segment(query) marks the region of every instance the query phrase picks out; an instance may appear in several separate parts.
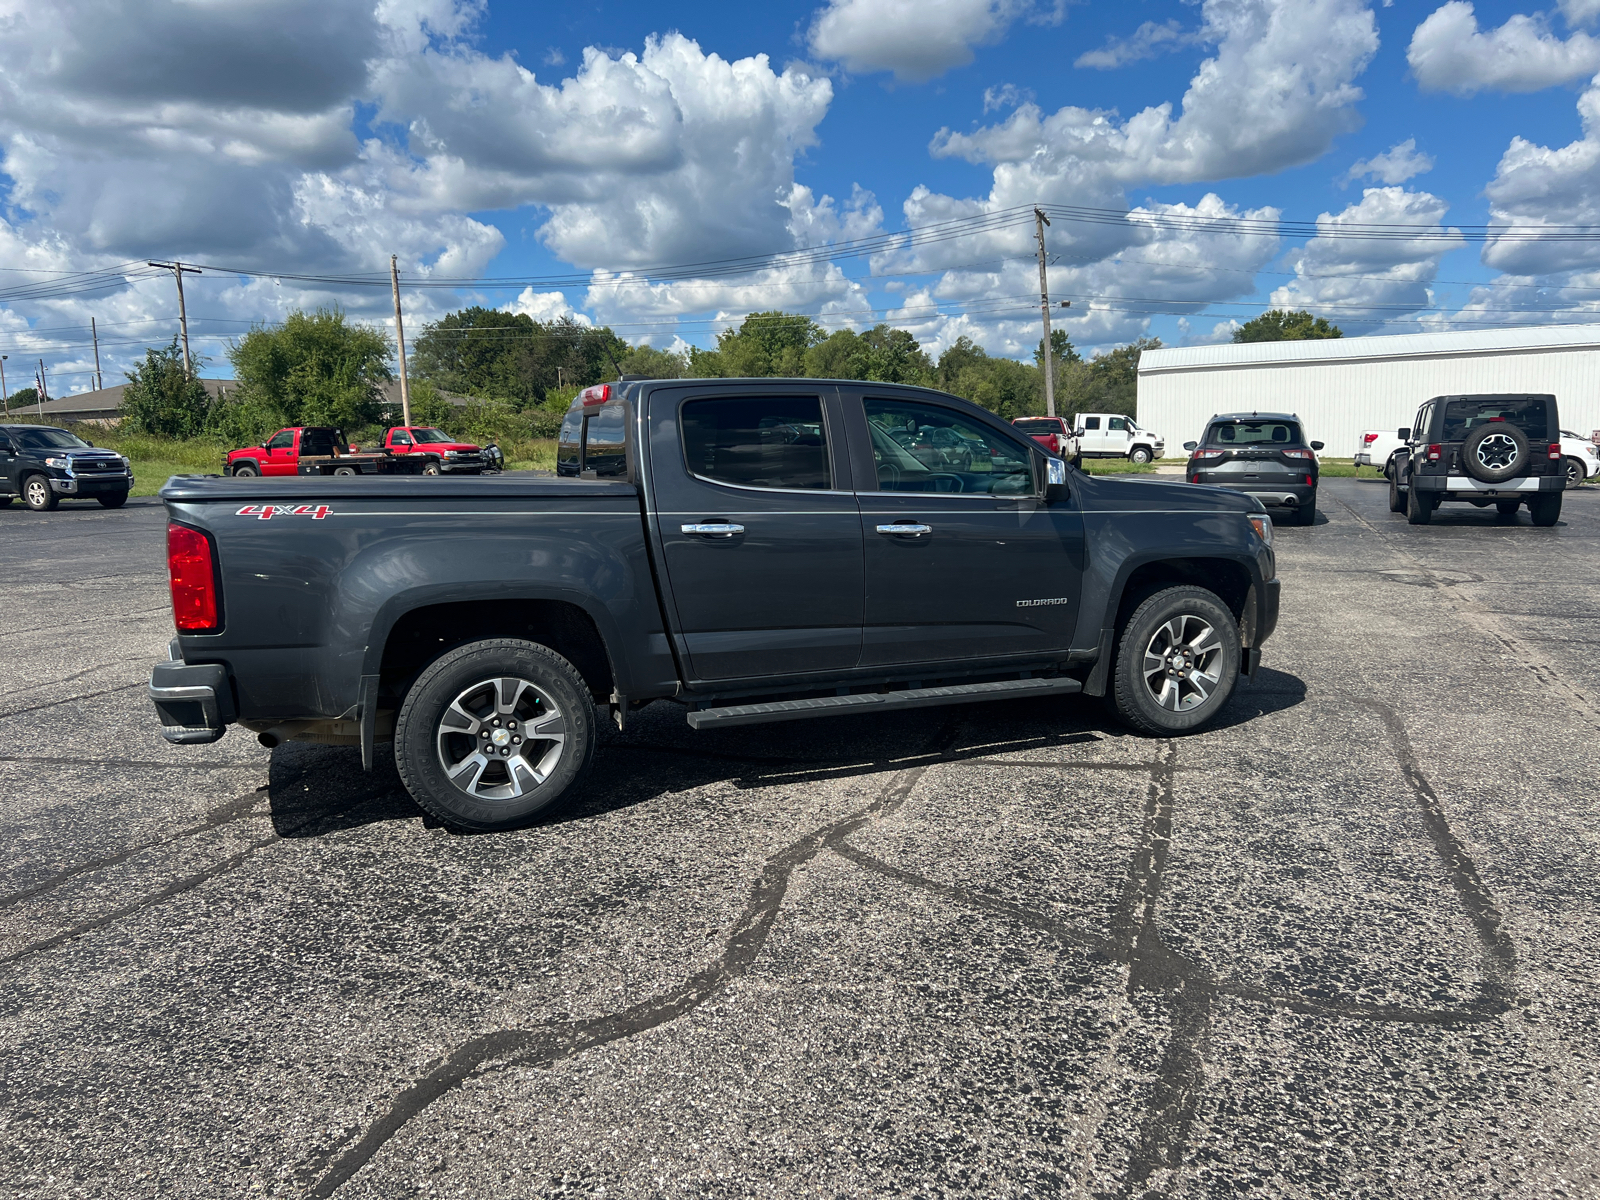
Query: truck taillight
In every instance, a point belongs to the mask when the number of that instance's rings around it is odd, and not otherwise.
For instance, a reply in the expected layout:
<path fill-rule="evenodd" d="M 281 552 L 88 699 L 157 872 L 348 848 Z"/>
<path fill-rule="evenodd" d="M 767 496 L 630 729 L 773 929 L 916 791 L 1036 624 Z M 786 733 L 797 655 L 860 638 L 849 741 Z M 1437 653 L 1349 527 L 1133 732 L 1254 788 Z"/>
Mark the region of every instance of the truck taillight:
<path fill-rule="evenodd" d="M 168 559 L 175 624 L 180 632 L 212 632 L 220 627 L 216 569 L 210 539 L 201 531 L 175 523 L 168 523 Z"/>
<path fill-rule="evenodd" d="M 1363 434 L 1363 444 L 1368 445 L 1377 440 L 1379 435 L 1375 432 L 1371 432 Z"/>
<path fill-rule="evenodd" d="M 1548 446 L 1548 458 L 1552 461 L 1559 461 L 1562 456 L 1562 450 L 1559 443 L 1550 443 Z"/>
<path fill-rule="evenodd" d="M 607 403 L 611 398 L 611 388 L 609 384 L 599 384 L 584 389 L 580 394 L 581 403 L 585 407 Z"/>
<path fill-rule="evenodd" d="M 1427 446 L 1426 459 L 1429 462 L 1437 462 L 1441 460 L 1442 456 L 1442 444 L 1430 444 Z"/>

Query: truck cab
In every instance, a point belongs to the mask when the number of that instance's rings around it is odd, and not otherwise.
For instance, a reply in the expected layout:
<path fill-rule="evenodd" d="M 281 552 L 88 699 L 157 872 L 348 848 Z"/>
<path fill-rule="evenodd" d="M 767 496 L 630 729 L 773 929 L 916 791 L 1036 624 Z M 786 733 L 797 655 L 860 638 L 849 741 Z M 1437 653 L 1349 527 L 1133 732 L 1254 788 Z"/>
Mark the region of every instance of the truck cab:
<path fill-rule="evenodd" d="M 307 426 L 281 429 L 268 438 L 262 446 L 239 448 L 226 455 L 225 473 L 234 476 L 292 476 L 299 473 L 302 457 L 338 457 L 351 454 L 351 449 L 342 430 L 335 427 Z"/>

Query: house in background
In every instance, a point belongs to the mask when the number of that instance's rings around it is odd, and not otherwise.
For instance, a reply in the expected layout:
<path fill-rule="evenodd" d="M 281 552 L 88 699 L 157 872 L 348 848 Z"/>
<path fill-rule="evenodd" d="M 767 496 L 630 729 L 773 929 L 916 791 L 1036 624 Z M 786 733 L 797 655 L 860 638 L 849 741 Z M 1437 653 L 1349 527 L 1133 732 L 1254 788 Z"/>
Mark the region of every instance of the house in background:
<path fill-rule="evenodd" d="M 122 398 L 128 384 L 119 385 L 51 399 L 41 405 L 36 403 L 10 409 L 10 417 L 16 420 L 62 424 L 83 423 L 114 425 L 120 422 Z M 233 379 L 201 379 L 201 383 L 213 397 L 224 395 L 237 385 Z M 386 401 L 398 412 L 400 405 L 400 391 L 398 381 L 392 381 L 382 386 Z M 473 398 L 450 393 L 440 392 L 451 405 L 465 407 Z"/>

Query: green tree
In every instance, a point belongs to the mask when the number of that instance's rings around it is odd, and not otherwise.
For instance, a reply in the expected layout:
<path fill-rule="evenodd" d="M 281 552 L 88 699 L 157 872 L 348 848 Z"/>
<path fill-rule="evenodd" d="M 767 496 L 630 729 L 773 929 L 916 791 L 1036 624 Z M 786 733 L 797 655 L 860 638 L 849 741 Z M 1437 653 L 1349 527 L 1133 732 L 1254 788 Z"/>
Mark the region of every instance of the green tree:
<path fill-rule="evenodd" d="M 933 374 L 933 383 L 942 389 L 978 404 L 1008 420 L 1044 412 L 1041 384 L 1042 372 L 1036 367 L 1008 358 L 993 357 L 963 335 L 942 353 Z"/>
<path fill-rule="evenodd" d="M 1068 364 L 1067 412 L 1096 411 L 1135 416 L 1137 397 L 1137 370 L 1140 357 L 1145 350 L 1158 349 L 1162 344 L 1159 338 L 1142 338 L 1097 355 L 1086 365 Z"/>
<path fill-rule="evenodd" d="M 480 398 L 509 401 L 516 410 L 542 403 L 550 391 L 571 386 L 579 387 L 614 378 L 618 368 L 634 350 L 607 327 L 596 327 L 565 317 L 550 322 L 538 322 L 528 316 L 474 306 L 448 315 L 423 327 L 407 366 L 414 377 L 431 381 L 444 390 Z M 673 357 L 658 351 L 650 351 L 652 363 Z"/>
<path fill-rule="evenodd" d="M 881 323 L 861 335 L 860 341 L 866 352 L 866 378 L 874 381 L 929 385 L 935 380 L 935 365 L 910 332 Z"/>
<path fill-rule="evenodd" d="M 393 377 L 387 364 L 393 347 L 385 332 L 349 323 L 341 309 L 320 308 L 311 313 L 292 311 L 281 326 L 255 325 L 239 342 L 230 345 L 229 356 L 238 379 L 240 404 L 277 411 L 286 425 L 324 424 L 353 429 L 383 421 L 387 405 L 382 386 Z"/>
<path fill-rule="evenodd" d="M 1066 332 L 1061 329 L 1051 329 L 1051 344 L 1056 363 L 1074 363 L 1082 361 L 1081 356 L 1072 344 Z M 1044 339 L 1041 337 L 1034 350 L 1033 359 L 1035 365 L 1042 368 Z"/>
<path fill-rule="evenodd" d="M 1316 317 L 1304 310 L 1289 311 L 1272 309 L 1265 312 L 1235 330 L 1232 339 L 1235 344 L 1267 341 L 1342 338 L 1342 331 L 1324 318 Z"/>
<path fill-rule="evenodd" d="M 169 346 L 147 349 L 145 360 L 128 373 L 121 406 L 122 419 L 126 427 L 133 432 L 180 439 L 193 437 L 205 429 L 213 403 L 212 397 L 201 382 L 187 373 L 178 340 L 175 336 Z"/>
<path fill-rule="evenodd" d="M 839 329 L 805 350 L 803 358 L 804 375 L 814 378 L 859 380 L 869 378 L 869 351 L 860 334 L 848 329 Z"/>
<path fill-rule="evenodd" d="M 620 356 L 620 363 L 624 374 L 639 375 L 649 378 L 666 379 L 684 378 L 689 374 L 689 362 L 685 356 L 657 349 L 646 345 L 635 348 Z"/>
<path fill-rule="evenodd" d="M 25 406 L 33 405 L 38 402 L 38 391 L 32 387 L 25 387 L 11 394 L 7 399 L 5 406 L 6 411 L 13 411 Z"/>
<path fill-rule="evenodd" d="M 449 402 L 431 380 L 424 379 L 413 382 L 409 381 L 411 419 L 413 424 L 445 428 L 451 423 L 456 407 Z"/>
<path fill-rule="evenodd" d="M 779 311 L 751 312 L 737 329 L 726 330 L 718 335 L 717 348 L 723 375 L 730 377 L 800 376 L 805 373 L 805 352 L 823 340 L 823 330 L 808 317 Z"/>

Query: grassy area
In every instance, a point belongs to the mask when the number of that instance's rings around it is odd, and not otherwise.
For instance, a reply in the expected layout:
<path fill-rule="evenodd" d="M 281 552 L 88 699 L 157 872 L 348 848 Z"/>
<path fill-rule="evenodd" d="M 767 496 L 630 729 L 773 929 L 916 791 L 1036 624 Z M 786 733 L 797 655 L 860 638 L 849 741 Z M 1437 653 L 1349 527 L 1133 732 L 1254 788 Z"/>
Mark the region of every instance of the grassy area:
<path fill-rule="evenodd" d="M 1153 463 L 1140 465 L 1123 458 L 1086 458 L 1081 461 L 1081 468 L 1086 474 L 1095 475 L 1144 474 L 1154 472 L 1157 464 Z"/>

